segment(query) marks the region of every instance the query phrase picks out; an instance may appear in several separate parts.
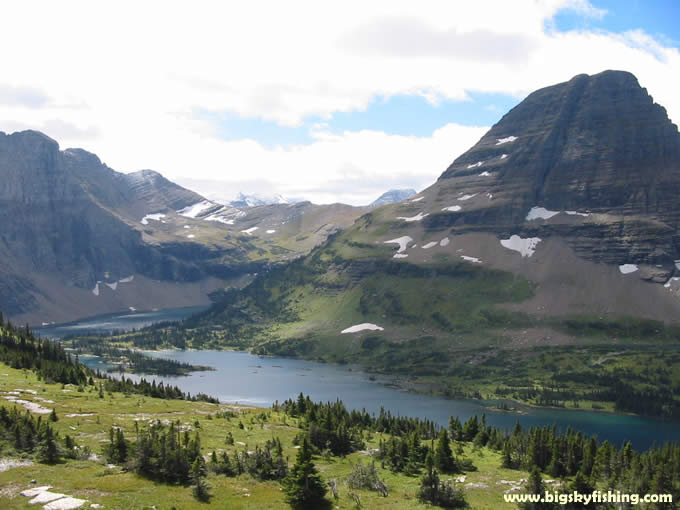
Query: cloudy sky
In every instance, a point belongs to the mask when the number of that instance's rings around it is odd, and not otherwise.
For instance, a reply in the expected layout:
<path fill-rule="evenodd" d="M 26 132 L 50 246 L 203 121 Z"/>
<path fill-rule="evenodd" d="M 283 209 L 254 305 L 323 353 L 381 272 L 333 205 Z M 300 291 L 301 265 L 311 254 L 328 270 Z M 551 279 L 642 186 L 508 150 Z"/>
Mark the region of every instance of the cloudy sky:
<path fill-rule="evenodd" d="M 112 168 L 125 173 L 148 167 L 211 197 L 229 198 L 239 191 L 307 198 L 315 202 L 369 203 L 387 189 L 406 187 L 421 189 L 432 183 L 453 159 L 477 141 L 502 115 L 534 89 L 570 79 L 575 74 L 621 69 L 633 72 L 677 125 L 680 121 L 680 27 L 680 3 L 675 1 L 562 0 L 380 1 L 124 2 L 5 2 L 0 8 L 0 131 L 39 129 L 58 141 L 62 148 L 81 147 L 95 153 Z"/>

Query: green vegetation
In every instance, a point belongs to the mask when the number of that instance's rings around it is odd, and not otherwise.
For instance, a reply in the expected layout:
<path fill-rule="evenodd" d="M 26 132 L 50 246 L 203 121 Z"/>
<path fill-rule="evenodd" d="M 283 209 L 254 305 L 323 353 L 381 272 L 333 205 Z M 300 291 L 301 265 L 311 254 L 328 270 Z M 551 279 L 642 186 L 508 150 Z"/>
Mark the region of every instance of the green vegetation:
<path fill-rule="evenodd" d="M 109 508 L 201 508 L 207 501 L 228 508 L 351 508 L 418 509 L 433 505 L 445 508 L 511 508 L 503 500 L 503 493 L 521 489 L 530 471 L 528 490 L 548 487 L 557 492 L 613 488 L 627 493 L 669 493 L 680 498 L 680 444 L 671 444 L 637 453 L 627 441 L 621 448 L 571 430 L 561 433 L 553 427 L 523 429 L 518 424 L 511 433 L 488 426 L 485 417 L 473 417 L 464 423 L 452 416 L 447 430 L 428 420 L 396 416 L 383 410 L 377 415 L 348 410 L 342 402 L 316 403 L 303 395 L 266 409 L 220 404 L 207 397 L 197 401 L 154 382 L 134 385 L 129 380 L 113 381 L 80 365 L 57 344 L 45 344 L 35 339 L 30 332 L 3 325 L 1 333 L 0 395 L 9 401 L 0 407 L 0 459 L 12 468 L 2 473 L 1 507 L 30 508 L 29 499 L 18 494 L 35 482 Z M 372 456 L 370 464 L 360 462 L 363 456 Z M 543 482 L 541 472 L 554 479 Z M 563 359 L 551 359 L 558 367 Z M 606 365 L 604 357 L 595 364 Z"/>

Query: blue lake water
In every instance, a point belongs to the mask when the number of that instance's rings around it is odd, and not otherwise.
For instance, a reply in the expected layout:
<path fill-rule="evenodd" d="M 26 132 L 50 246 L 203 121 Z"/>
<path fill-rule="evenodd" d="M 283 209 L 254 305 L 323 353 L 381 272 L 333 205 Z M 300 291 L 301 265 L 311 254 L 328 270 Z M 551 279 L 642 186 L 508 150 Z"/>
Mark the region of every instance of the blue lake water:
<path fill-rule="evenodd" d="M 406 392 L 389 385 L 390 379 L 379 375 L 374 377 L 353 367 L 318 363 L 293 359 L 261 357 L 242 352 L 224 351 L 160 351 L 147 354 L 194 364 L 214 367 L 215 371 L 204 371 L 181 377 L 146 376 L 179 387 L 190 394 L 206 393 L 223 401 L 265 406 L 297 396 L 301 392 L 318 401 L 334 401 L 339 398 L 350 408 L 378 413 L 381 407 L 396 415 L 426 418 L 446 426 L 450 416 L 457 416 L 462 420 L 486 412 L 488 424 L 510 430 L 518 420 L 525 427 L 556 424 L 562 431 L 568 427 L 619 444 L 628 438 L 636 449 L 645 449 L 655 443 L 659 445 L 667 441 L 680 441 L 680 425 L 656 419 L 596 412 L 522 407 L 523 414 L 501 412 L 493 409 L 494 403 L 472 400 L 457 400 Z M 41 335 L 56 338 L 87 332 L 105 333 L 114 330 L 139 328 L 157 322 L 182 319 L 206 307 L 193 307 L 155 312 L 118 314 L 88 319 L 70 324 L 47 327 L 37 330 Z M 82 357 L 82 361 L 91 367 L 104 369 L 97 359 Z M 135 380 L 140 376 L 125 374 Z"/>
<path fill-rule="evenodd" d="M 161 351 L 148 354 L 198 365 L 207 365 L 217 369 L 180 377 L 151 377 L 177 387 L 192 394 L 205 393 L 218 398 L 222 401 L 265 406 L 295 397 L 301 392 L 318 401 L 334 401 L 339 398 L 350 408 L 378 413 L 382 407 L 396 415 L 426 418 L 446 426 L 450 416 L 457 416 L 463 420 L 486 412 L 488 424 L 510 430 L 518 420 L 524 427 L 554 425 L 563 430 L 570 426 L 574 429 L 620 445 L 626 439 L 632 440 L 635 449 L 646 449 L 654 443 L 661 444 L 667 441 L 680 441 L 680 426 L 676 423 L 642 417 L 593 412 L 522 407 L 524 414 L 501 412 L 493 408 L 494 403 L 474 400 L 457 400 L 406 392 L 387 385 L 391 380 L 359 371 L 355 368 L 290 359 L 261 357 L 242 352 L 224 351 Z M 90 366 L 97 367 L 96 360 L 87 360 Z M 140 376 L 125 375 L 136 379 Z"/>
<path fill-rule="evenodd" d="M 107 334 L 117 330 L 123 330 L 128 331 L 141 328 L 161 322 L 182 320 L 208 308 L 204 306 L 197 306 L 155 311 L 131 312 L 104 315 L 80 320 L 74 322 L 34 328 L 35 332 L 41 336 L 54 339 L 66 337 L 72 335 L 97 334 Z"/>

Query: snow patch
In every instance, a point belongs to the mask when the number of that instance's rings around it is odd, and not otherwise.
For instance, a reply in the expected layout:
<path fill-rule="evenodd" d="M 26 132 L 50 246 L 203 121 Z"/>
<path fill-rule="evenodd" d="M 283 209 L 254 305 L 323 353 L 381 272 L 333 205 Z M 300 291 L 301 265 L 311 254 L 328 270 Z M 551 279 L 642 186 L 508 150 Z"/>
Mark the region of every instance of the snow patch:
<path fill-rule="evenodd" d="M 145 225 L 149 225 L 149 220 L 159 221 L 166 216 L 165 214 L 157 213 L 153 214 L 149 214 L 145 216 L 141 219 L 141 224 Z"/>
<path fill-rule="evenodd" d="M 497 141 L 496 145 L 501 145 L 509 142 L 513 142 L 519 138 L 515 136 L 508 136 L 508 137 L 497 139 Z"/>
<path fill-rule="evenodd" d="M 442 248 L 443 247 L 447 246 L 450 242 L 449 238 L 447 237 L 443 239 L 439 242 L 439 244 Z"/>
<path fill-rule="evenodd" d="M 486 177 L 491 176 L 491 175 L 488 171 L 484 171 L 480 173 L 479 176 L 483 176 Z"/>
<path fill-rule="evenodd" d="M 575 211 L 563 211 L 568 215 L 576 215 L 584 217 L 587 217 L 591 214 L 589 213 L 583 213 Z"/>
<path fill-rule="evenodd" d="M 483 161 L 479 161 L 476 163 L 467 165 L 467 169 L 470 169 L 482 166 L 484 162 Z"/>
<path fill-rule="evenodd" d="M 215 214 L 214 214 L 204 218 L 204 221 L 210 221 L 222 223 L 228 225 L 233 225 L 235 220 L 231 219 L 226 219 L 222 217 Z"/>
<path fill-rule="evenodd" d="M 111 283 L 105 283 L 105 285 L 106 285 L 114 291 L 117 289 L 118 283 L 119 282 L 115 282 Z"/>
<path fill-rule="evenodd" d="M 191 234 L 187 235 L 187 238 L 192 239 L 196 237 L 194 234 Z"/>
<path fill-rule="evenodd" d="M 424 197 L 419 197 L 414 199 L 413 199 L 408 202 L 418 202 L 424 199 Z"/>
<path fill-rule="evenodd" d="M 268 230 L 265 232 L 268 234 L 272 234 L 276 232 L 276 230 L 272 229 Z"/>
<path fill-rule="evenodd" d="M 183 229 L 184 228 L 185 229 L 189 229 L 192 228 L 188 225 L 184 225 Z"/>
<path fill-rule="evenodd" d="M 118 282 L 121 283 L 128 283 L 133 281 L 134 279 L 134 275 L 131 275 L 129 276 L 119 280 Z"/>
<path fill-rule="evenodd" d="M 99 296 L 100 291 L 99 286 L 99 282 L 97 282 L 95 286 L 92 290 L 92 292 L 95 296 Z"/>
<path fill-rule="evenodd" d="M 408 254 L 396 253 L 397 254 L 393 255 L 393 258 L 407 258 L 408 256 Z"/>
<path fill-rule="evenodd" d="M 189 206 L 177 211 L 178 214 L 182 216 L 195 219 L 198 216 L 203 212 L 215 206 L 216 204 L 205 200 Z"/>
<path fill-rule="evenodd" d="M 477 196 L 477 193 L 473 194 L 466 194 L 458 198 L 456 199 L 460 201 L 465 201 Z"/>
<path fill-rule="evenodd" d="M 455 212 L 459 211 L 462 209 L 461 206 L 457 205 L 453 205 L 455 206 L 451 206 L 443 208 L 442 211 L 446 211 Z"/>
<path fill-rule="evenodd" d="M 500 157 L 501 160 L 507 158 L 508 154 L 502 154 Z"/>
<path fill-rule="evenodd" d="M 366 330 L 377 331 L 382 331 L 385 329 L 372 323 L 361 323 L 363 324 L 358 324 L 345 329 L 341 331 L 341 334 L 352 333 L 358 332 Z"/>
<path fill-rule="evenodd" d="M 421 247 L 424 249 L 428 249 L 433 247 L 437 245 L 439 243 L 435 241 L 433 242 L 429 242 Z"/>
<path fill-rule="evenodd" d="M 252 235 L 253 232 L 257 230 L 258 230 L 259 227 L 251 227 L 251 228 L 243 230 L 240 231 L 243 233 L 245 233 L 249 235 Z"/>
<path fill-rule="evenodd" d="M 407 222 L 421 221 L 424 217 L 428 216 L 428 213 L 423 214 L 422 211 L 415 216 L 409 217 L 397 217 L 397 219 L 399 219 L 403 220 Z"/>
<path fill-rule="evenodd" d="M 482 261 L 481 260 L 475 257 L 465 256 L 466 255 L 461 255 L 461 258 L 469 262 L 476 263 L 480 263 L 481 265 Z"/>
<path fill-rule="evenodd" d="M 674 282 L 680 280 L 680 277 L 672 277 L 664 284 L 664 288 L 669 288 L 670 290 L 672 282 Z"/>
<path fill-rule="evenodd" d="M 526 217 L 526 221 L 530 221 L 538 219 L 542 219 L 546 220 L 560 213 L 560 211 L 555 211 L 547 210 L 546 208 L 534 206 L 528 213 Z"/>
<path fill-rule="evenodd" d="M 530 257 L 534 254 L 537 244 L 542 240 L 538 237 L 532 238 L 522 238 L 517 235 L 513 235 L 508 239 L 500 240 L 501 245 L 506 248 L 512 250 L 519 252 L 524 257 Z"/>
<path fill-rule="evenodd" d="M 401 236 L 403 237 L 396 238 L 392 240 L 384 241 L 384 243 L 382 244 L 393 243 L 399 244 L 399 248 L 397 252 L 398 253 L 400 253 L 406 250 L 407 248 L 408 243 L 412 242 L 414 240 L 409 236 Z"/>
<path fill-rule="evenodd" d="M 638 266 L 634 264 L 624 264 L 617 267 L 619 267 L 619 271 L 623 274 L 627 274 L 635 272 L 638 270 Z"/>

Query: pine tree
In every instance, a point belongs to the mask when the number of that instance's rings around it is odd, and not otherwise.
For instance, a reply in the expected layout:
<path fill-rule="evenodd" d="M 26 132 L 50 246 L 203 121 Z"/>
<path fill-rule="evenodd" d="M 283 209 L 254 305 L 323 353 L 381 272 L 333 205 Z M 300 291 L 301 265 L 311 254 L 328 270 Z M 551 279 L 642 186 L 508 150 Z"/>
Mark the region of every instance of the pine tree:
<path fill-rule="evenodd" d="M 317 509 L 325 506 L 329 503 L 325 499 L 326 487 L 315 467 L 312 461 L 312 454 L 310 446 L 306 438 L 304 438 L 301 447 L 298 451 L 295 464 L 282 483 L 286 497 L 286 501 L 295 509 Z"/>
<path fill-rule="evenodd" d="M 55 440 L 53 431 L 51 427 L 45 424 L 41 440 L 38 445 L 37 451 L 39 460 L 44 463 L 53 464 L 59 460 L 60 456 L 59 448 Z"/>
<path fill-rule="evenodd" d="M 208 501 L 210 498 L 209 487 L 205 479 L 207 474 L 205 462 L 202 456 L 198 455 L 194 461 L 191 468 L 190 476 L 192 484 L 192 489 L 194 497 L 200 501 Z"/>
<path fill-rule="evenodd" d="M 434 460 L 435 466 L 440 472 L 449 473 L 457 472 L 459 470 L 456 459 L 454 457 L 450 447 L 449 438 L 446 429 L 442 429 L 439 435 L 435 451 Z"/>
<path fill-rule="evenodd" d="M 526 488 L 526 493 L 543 496 L 545 493 L 545 486 L 543 483 L 541 475 L 538 467 L 534 466 L 531 471 Z M 539 502 L 526 502 L 520 503 L 519 508 L 522 510 L 548 510 L 554 508 L 553 503 Z"/>

